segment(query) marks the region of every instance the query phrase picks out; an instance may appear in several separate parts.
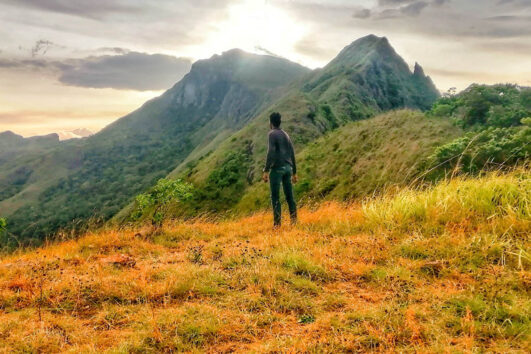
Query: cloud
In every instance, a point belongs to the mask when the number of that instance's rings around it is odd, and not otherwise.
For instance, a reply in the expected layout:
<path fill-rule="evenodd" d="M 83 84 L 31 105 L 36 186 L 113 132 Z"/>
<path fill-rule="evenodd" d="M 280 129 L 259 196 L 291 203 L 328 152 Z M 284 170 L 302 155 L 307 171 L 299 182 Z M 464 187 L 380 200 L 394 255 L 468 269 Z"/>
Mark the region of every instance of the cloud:
<path fill-rule="evenodd" d="M 431 0 L 427 1 L 411 0 L 379 0 L 376 7 L 372 9 L 364 9 L 356 11 L 353 16 L 356 18 L 365 19 L 373 18 L 378 19 L 390 19 L 404 17 L 414 17 L 419 15 L 429 6 L 439 7 L 449 2 L 449 0 Z"/>
<path fill-rule="evenodd" d="M 400 12 L 403 14 L 407 16 L 418 16 L 428 5 L 428 3 L 423 1 L 418 1 L 402 7 L 400 8 Z"/>
<path fill-rule="evenodd" d="M 92 0 L 88 1 L 84 0 L 6 0 L 5 3 L 20 7 L 33 8 L 46 11 L 79 16 L 94 19 L 99 19 L 110 13 L 129 13 L 140 12 L 142 8 L 125 4 L 124 2 L 117 0 Z"/>
<path fill-rule="evenodd" d="M 360 10 L 356 10 L 353 15 L 354 18 L 362 19 L 366 19 L 370 17 L 371 17 L 371 10 L 369 9 L 358 9 Z"/>
<path fill-rule="evenodd" d="M 378 0 L 378 6 L 382 7 L 391 6 L 400 6 L 412 3 L 416 1 L 417 0 Z"/>
<path fill-rule="evenodd" d="M 497 4 L 499 6 L 507 7 L 511 7 L 521 9 L 531 8 L 531 3 L 527 0 L 499 0 Z"/>
<path fill-rule="evenodd" d="M 311 57 L 324 61 L 329 60 L 335 56 L 333 55 L 337 55 L 337 50 L 324 46 L 316 40 L 316 36 L 311 36 L 302 39 L 295 43 L 294 49 L 299 53 Z"/>
<path fill-rule="evenodd" d="M 0 45 L 6 43 L 13 53 L 12 40 L 25 41 L 21 45 L 26 48 L 30 46 L 29 41 L 34 39 L 35 35 L 43 35 L 57 43 L 67 43 L 69 47 L 83 48 L 84 45 L 98 43 L 103 46 L 123 46 L 134 47 L 141 51 L 176 51 L 184 47 L 196 45 L 205 40 L 211 32 L 217 30 L 216 25 L 228 17 L 230 5 L 241 0 L 196 0 L 192 1 L 174 0 L 158 0 L 154 1 L 138 0 L 0 0 L 0 20 L 13 35 L 0 35 Z"/>
<path fill-rule="evenodd" d="M 298 20 L 314 25 L 315 32 L 308 35 L 319 37 L 331 32 L 340 33 L 376 33 L 382 35 L 396 34 L 429 37 L 438 40 L 443 38 L 451 40 L 502 39 L 510 39 L 519 38 L 523 40 L 531 34 L 531 27 L 529 23 L 530 11 L 521 11 L 522 6 L 526 5 L 531 8 L 531 0 L 514 0 L 501 6 L 497 4 L 499 0 L 473 0 L 461 1 L 439 0 L 382 0 L 376 1 L 374 7 L 360 8 L 360 2 L 342 1 L 334 1 L 334 5 L 325 6 L 322 1 L 316 0 L 305 2 L 275 0 L 277 4 L 281 4 Z"/>
<path fill-rule="evenodd" d="M 50 62 L 42 59 L 21 59 L 23 60 L 16 59 L 0 58 L 0 68 L 28 69 L 48 69 L 53 67 Z"/>
<path fill-rule="evenodd" d="M 122 54 L 126 54 L 131 52 L 132 51 L 126 48 L 116 47 L 102 47 L 97 49 L 94 51 L 101 53 L 107 53 Z"/>
<path fill-rule="evenodd" d="M 160 54 L 149 54 L 134 52 L 130 52 L 125 54 L 112 56 L 108 55 L 77 60 L 73 60 L 71 64 L 65 65 L 61 70 L 59 81 L 67 85 L 94 88 L 128 89 L 142 91 L 167 89 L 177 82 L 190 70 L 191 60 Z"/>
<path fill-rule="evenodd" d="M 264 47 L 258 45 L 253 48 L 257 51 L 267 55 L 275 57 L 281 58 L 283 57 L 271 51 Z"/>
<path fill-rule="evenodd" d="M 129 51 L 123 54 L 95 56 L 79 59 L 69 59 L 52 61 L 41 59 L 0 59 L 0 68 L 31 70 L 37 70 L 57 77 L 58 81 L 66 85 L 90 88 L 104 88 L 123 89 L 140 91 L 161 90 L 168 89 L 188 73 L 191 67 L 191 59 L 181 58 L 160 54 L 149 54 Z"/>

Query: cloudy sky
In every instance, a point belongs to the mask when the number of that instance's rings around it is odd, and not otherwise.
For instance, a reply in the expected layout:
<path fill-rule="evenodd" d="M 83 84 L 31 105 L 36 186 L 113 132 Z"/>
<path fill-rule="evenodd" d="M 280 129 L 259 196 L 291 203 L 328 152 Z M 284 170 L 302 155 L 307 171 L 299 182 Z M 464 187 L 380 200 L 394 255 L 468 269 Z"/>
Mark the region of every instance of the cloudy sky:
<path fill-rule="evenodd" d="M 353 40 L 371 33 L 388 38 L 397 51 L 411 65 L 418 61 L 442 92 L 453 86 L 462 89 L 474 82 L 488 83 L 509 82 L 531 86 L 531 0 L 156 0 L 0 0 L 0 131 L 11 130 L 25 136 L 83 128 L 97 130 L 136 108 L 148 99 L 160 94 L 185 75 L 193 61 L 236 47 L 255 53 L 274 53 L 312 68 L 323 66 Z"/>

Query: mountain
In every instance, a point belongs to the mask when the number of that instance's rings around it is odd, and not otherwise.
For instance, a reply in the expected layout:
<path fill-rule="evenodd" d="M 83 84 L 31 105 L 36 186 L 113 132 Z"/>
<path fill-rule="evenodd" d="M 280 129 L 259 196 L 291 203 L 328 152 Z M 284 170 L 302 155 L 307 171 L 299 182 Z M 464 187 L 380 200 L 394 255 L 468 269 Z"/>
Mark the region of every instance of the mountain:
<path fill-rule="evenodd" d="M 4 154 L 8 152 L 23 151 L 27 151 L 32 149 L 47 148 L 59 144 L 59 136 L 56 134 L 51 134 L 43 136 L 37 136 L 25 138 L 10 131 L 6 131 L 1 133 L 0 134 L 0 154 Z"/>
<path fill-rule="evenodd" d="M 88 137 L 94 134 L 93 132 L 89 130 L 84 128 L 79 128 L 81 129 L 76 129 L 72 131 L 61 131 L 57 133 L 59 137 L 59 140 L 64 141 L 62 140 L 77 139 Z"/>
<path fill-rule="evenodd" d="M 304 92 L 309 92 L 323 100 L 342 103 L 342 108 L 337 113 L 338 117 L 344 120 L 350 120 L 362 118 L 376 111 L 384 111 L 401 107 L 425 109 L 429 109 L 434 101 L 439 97 L 439 93 L 430 78 L 425 75 L 420 65 L 416 62 L 414 73 L 410 72 L 409 65 L 394 51 L 387 38 L 370 35 L 354 42 L 342 50 L 337 57 L 321 70 L 316 72 L 314 76 L 302 88 Z"/>
<path fill-rule="evenodd" d="M 33 239 L 37 241 L 76 220 L 84 221 L 95 215 L 105 220 L 116 213 L 136 195 L 170 172 L 197 147 L 208 145 L 213 150 L 218 142 L 240 128 L 260 110 L 275 95 L 274 91 L 308 73 L 309 69 L 281 58 L 249 54 L 239 50 L 232 50 L 205 60 L 196 62 L 189 73 L 178 83 L 161 96 L 150 101 L 134 112 L 120 119 L 94 135 L 82 140 L 75 139 L 62 142 L 49 151 L 15 161 L 4 171 L 0 172 L 0 185 L 12 185 L 11 175 L 23 165 L 29 178 L 19 183 L 16 190 L 4 194 L 0 201 L 1 215 L 8 218 L 11 232 L 25 240 Z"/>
<path fill-rule="evenodd" d="M 238 204 L 249 188 L 259 182 L 264 158 L 266 153 L 266 138 L 269 127 L 268 116 L 273 111 L 280 111 L 283 116 L 283 128 L 292 135 L 297 151 L 322 135 L 349 122 L 368 118 L 385 111 L 401 108 L 426 109 L 430 107 L 439 95 L 430 78 L 425 76 L 418 63 L 413 73 L 404 61 L 393 49 L 386 38 L 370 35 L 354 42 L 339 53 L 339 55 L 323 68 L 312 72 L 303 79 L 292 84 L 289 90 L 271 105 L 263 110 L 242 129 L 220 144 L 216 150 L 186 161 L 170 174 L 170 177 L 182 178 L 196 185 L 199 190 L 190 210 L 185 212 L 193 213 L 207 211 L 216 212 L 230 208 Z"/>
<path fill-rule="evenodd" d="M 19 193 L 31 177 L 33 170 L 28 166 L 27 161 L 32 159 L 35 156 L 41 156 L 47 153 L 53 148 L 59 145 L 59 136 L 55 134 L 25 138 L 10 131 L 0 133 L 0 200 L 6 199 Z M 0 214 L 7 215 L 7 213 L 0 208 Z"/>
<path fill-rule="evenodd" d="M 159 179 L 166 176 L 180 176 L 194 183 L 200 191 L 190 212 L 227 210 L 237 204 L 250 186 L 258 181 L 265 150 L 269 112 L 280 111 L 284 116 L 284 126 L 293 136 L 298 150 L 326 133 L 354 120 L 365 119 L 383 111 L 399 108 L 426 109 L 439 94 L 418 65 L 413 73 L 384 37 L 367 36 L 352 43 L 324 68 L 313 71 L 278 57 L 249 54 L 237 49 L 194 63 L 190 72 L 161 96 L 145 103 L 142 107 L 88 138 L 63 141 L 40 154 L 18 157 L 0 174 L 0 184 L 8 191 L 0 200 L 1 215 L 8 218 L 11 232 L 25 242 L 36 242 L 64 227 L 84 227 L 88 219 L 107 220 L 131 202 L 135 196 L 149 188 Z M 12 189 L 14 175 L 28 176 L 17 179 L 17 187 Z M 16 172 L 23 165 L 24 171 Z"/>

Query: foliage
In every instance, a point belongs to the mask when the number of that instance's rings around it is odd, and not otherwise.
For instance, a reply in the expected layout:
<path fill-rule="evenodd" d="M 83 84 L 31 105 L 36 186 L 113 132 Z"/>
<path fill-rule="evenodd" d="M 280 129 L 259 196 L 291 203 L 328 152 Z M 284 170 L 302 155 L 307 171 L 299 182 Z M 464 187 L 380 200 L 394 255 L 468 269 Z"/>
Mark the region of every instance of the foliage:
<path fill-rule="evenodd" d="M 5 218 L 0 218 L 0 245 L 4 244 L 3 236 L 7 233 L 7 222 Z"/>
<path fill-rule="evenodd" d="M 5 219 L 4 218 L 0 218 L 0 235 L 4 232 L 6 231 L 7 227 L 7 223 Z"/>
<path fill-rule="evenodd" d="M 245 190 L 246 185 L 249 183 L 248 178 L 252 154 L 251 150 L 247 148 L 228 153 L 222 163 L 210 172 L 205 182 L 198 186 L 199 190 L 191 204 L 192 209 L 199 211 L 217 212 L 226 210 L 232 207 L 241 197 Z"/>
<path fill-rule="evenodd" d="M 521 87 L 515 85 L 505 84 L 494 85 L 492 86 L 474 84 L 462 92 L 456 95 L 452 94 L 447 95 L 439 99 L 427 114 L 439 117 L 450 118 L 463 127 L 470 127 L 476 125 L 494 127 L 508 127 L 521 125 L 521 119 L 531 116 L 531 88 Z"/>
<path fill-rule="evenodd" d="M 108 219 L 133 200 L 134 196 L 144 191 L 170 172 L 176 166 L 176 162 L 190 150 L 189 142 L 185 139 L 175 141 L 169 137 L 154 137 L 145 136 L 125 141 L 98 142 L 91 140 L 85 143 L 83 156 L 77 161 L 78 167 L 68 175 L 44 189 L 34 204 L 29 203 L 18 209 L 10 218 L 11 232 L 19 236 L 24 243 L 38 243 L 47 236 L 51 235 L 61 229 L 72 229 L 80 231 L 86 229 L 88 221 L 94 217 L 104 220 Z M 177 128 L 172 132 L 177 136 Z"/>
<path fill-rule="evenodd" d="M 185 183 L 181 180 L 160 179 L 155 186 L 145 193 L 138 195 L 135 200 L 135 207 L 132 213 L 132 220 L 151 220 L 152 224 L 160 225 L 165 218 L 169 217 L 168 212 L 169 206 L 189 200 L 193 195 L 193 187 L 190 183 Z"/>
<path fill-rule="evenodd" d="M 439 178 L 450 172 L 477 173 L 485 169 L 502 168 L 509 168 L 518 163 L 528 160 L 531 156 L 531 130 L 529 122 L 531 114 L 531 89 L 514 85 L 495 85 L 491 86 L 474 84 L 460 94 L 449 93 L 435 103 L 428 115 L 443 118 L 449 119 L 468 130 L 467 134 L 437 148 L 427 161 L 426 169 L 429 170 L 428 177 Z"/>
<path fill-rule="evenodd" d="M 479 132 L 470 132 L 461 137 L 456 139 L 449 143 L 438 147 L 435 151 L 428 159 L 431 166 L 438 166 L 432 173 L 444 174 L 457 168 L 459 172 L 470 173 L 477 173 L 483 170 L 506 168 L 511 168 L 516 164 L 528 160 L 531 156 L 531 127 L 523 127 L 521 128 L 488 128 Z"/>
<path fill-rule="evenodd" d="M 7 239 L 7 222 L 5 218 L 0 218 L 0 250 L 1 252 L 2 248 L 9 249 L 10 247 L 9 242 Z"/>

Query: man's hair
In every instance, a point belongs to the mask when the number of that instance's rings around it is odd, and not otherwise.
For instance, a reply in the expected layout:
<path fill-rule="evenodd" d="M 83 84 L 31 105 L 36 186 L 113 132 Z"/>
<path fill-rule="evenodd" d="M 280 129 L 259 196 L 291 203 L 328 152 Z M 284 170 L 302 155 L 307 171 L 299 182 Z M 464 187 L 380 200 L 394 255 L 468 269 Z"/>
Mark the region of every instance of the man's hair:
<path fill-rule="evenodd" d="M 277 112 L 275 112 L 270 115 L 270 122 L 273 126 L 273 127 L 277 128 L 280 126 L 281 122 L 281 114 Z"/>

